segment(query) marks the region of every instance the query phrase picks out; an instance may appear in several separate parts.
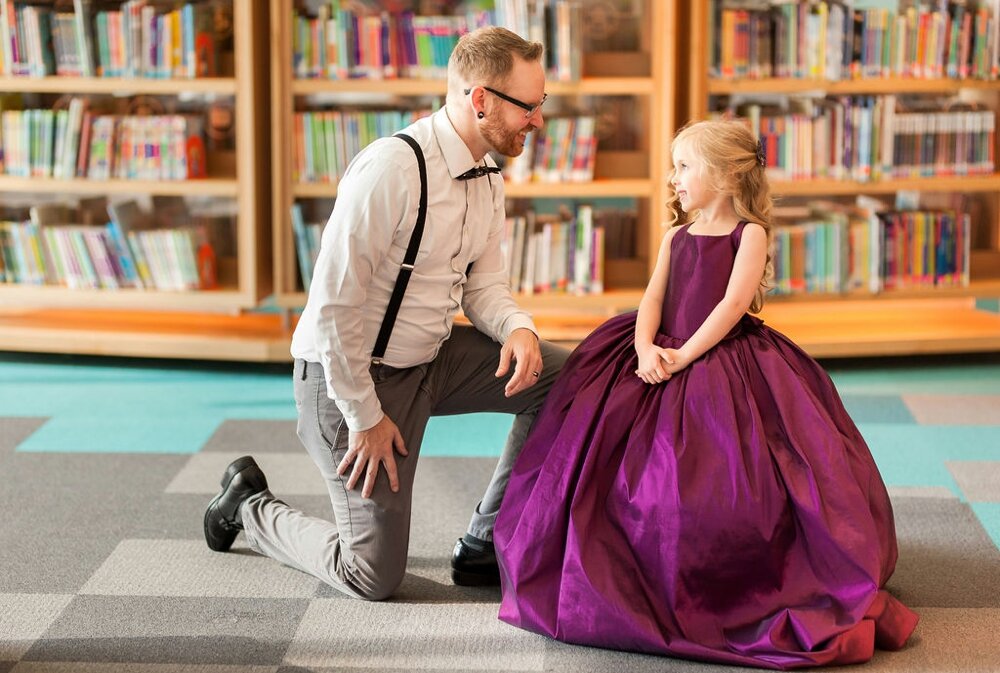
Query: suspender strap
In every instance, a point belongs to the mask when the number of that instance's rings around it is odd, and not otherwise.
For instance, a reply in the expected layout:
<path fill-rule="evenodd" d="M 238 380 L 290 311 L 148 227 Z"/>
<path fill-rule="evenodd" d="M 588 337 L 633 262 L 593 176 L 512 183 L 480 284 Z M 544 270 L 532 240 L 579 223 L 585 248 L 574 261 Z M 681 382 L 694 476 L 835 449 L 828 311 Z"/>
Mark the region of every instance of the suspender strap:
<path fill-rule="evenodd" d="M 425 223 L 427 207 L 427 181 L 425 160 L 419 145 L 411 136 L 398 132 L 394 137 L 400 138 L 409 144 L 416 155 L 421 187 L 421 191 L 416 222 L 392 293 L 372 352 L 372 364 L 380 364 L 386 350 L 403 297 L 412 272 L 421 241 Z"/>

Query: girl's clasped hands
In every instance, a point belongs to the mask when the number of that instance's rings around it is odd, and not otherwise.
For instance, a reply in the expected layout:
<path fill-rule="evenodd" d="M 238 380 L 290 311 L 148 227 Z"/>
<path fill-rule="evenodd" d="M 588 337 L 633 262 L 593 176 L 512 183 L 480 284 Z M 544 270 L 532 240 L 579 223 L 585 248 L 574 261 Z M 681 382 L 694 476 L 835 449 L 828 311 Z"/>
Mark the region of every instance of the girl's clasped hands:
<path fill-rule="evenodd" d="M 635 372 L 638 377 L 646 383 L 653 385 L 668 381 L 673 375 L 686 367 L 688 363 L 686 359 L 678 349 L 659 347 L 651 344 L 643 348 L 636 348 L 639 356 L 638 367 Z"/>

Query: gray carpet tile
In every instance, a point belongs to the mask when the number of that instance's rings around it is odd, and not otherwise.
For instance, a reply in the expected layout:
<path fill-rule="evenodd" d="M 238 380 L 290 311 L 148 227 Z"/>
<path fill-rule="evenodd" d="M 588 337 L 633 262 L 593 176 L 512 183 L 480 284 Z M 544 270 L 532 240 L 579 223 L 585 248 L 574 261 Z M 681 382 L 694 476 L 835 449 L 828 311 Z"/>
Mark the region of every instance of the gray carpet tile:
<path fill-rule="evenodd" d="M 374 668 L 430 668 L 490 671 L 529 671 L 542 670 L 545 639 L 502 623 L 496 617 L 496 606 L 492 604 L 406 604 L 395 602 L 370 603 L 359 601 L 318 599 L 312 602 L 286 654 L 284 664 L 307 666 Z"/>
<path fill-rule="evenodd" d="M 270 490 L 279 497 L 290 495 L 327 495 L 326 486 L 315 465 L 303 450 L 296 453 L 270 453 L 255 455 L 254 458 L 266 476 Z M 220 490 L 220 480 L 227 466 L 244 453 L 202 452 L 186 456 L 186 462 L 166 488 L 167 493 L 197 493 L 211 496 Z"/>
<path fill-rule="evenodd" d="M 11 673 L 277 673 L 278 666 L 243 666 L 200 664 L 162 664 L 116 663 L 103 662 L 99 663 L 77 662 L 20 662 Z M 0 673 L 4 671 L 0 667 Z"/>
<path fill-rule="evenodd" d="M 205 444 L 200 451 L 247 454 L 282 452 L 291 453 L 305 453 L 296 435 L 296 420 L 228 420 L 223 422 Z"/>
<path fill-rule="evenodd" d="M 944 486 L 888 486 L 887 489 L 891 499 L 911 497 L 936 498 L 951 500 L 957 500 L 958 496 L 949 488 Z"/>
<path fill-rule="evenodd" d="M 945 464 L 967 499 L 972 502 L 1000 503 L 1000 461 L 947 461 Z"/>
<path fill-rule="evenodd" d="M 17 661 L 58 617 L 74 596 L 65 594 L 0 594 L 0 661 Z"/>
<path fill-rule="evenodd" d="M 678 659 L 659 656 L 609 650 L 565 644 L 557 641 L 547 640 L 544 661 L 544 670 L 548 673 L 713 673 L 732 673 L 740 671 L 750 671 L 754 669 L 733 667 Z"/>
<path fill-rule="evenodd" d="M 496 458 L 457 458 L 421 457 L 417 470 L 414 488 L 410 544 L 410 555 L 429 557 L 450 556 L 456 540 L 466 532 L 472 515 L 488 484 L 496 464 Z"/>
<path fill-rule="evenodd" d="M 957 500 L 926 498 L 898 498 L 893 501 L 899 547 L 899 558 L 895 573 L 887 586 L 905 603 L 914 608 L 933 607 L 1000 608 L 1000 554 L 967 504 Z"/>
<path fill-rule="evenodd" d="M 914 417 L 905 403 L 898 395 L 871 395 L 847 393 L 842 396 L 842 400 L 848 412 L 856 423 L 870 423 L 874 422 L 911 424 L 915 422 Z"/>
<path fill-rule="evenodd" d="M 919 424 L 940 425 L 1000 425 L 1000 395 L 929 395 L 907 394 L 902 399 Z"/>
<path fill-rule="evenodd" d="M 42 637 L 37 640 L 23 657 L 25 661 L 50 662 L 62 661 L 92 662 L 253 665 L 278 666 L 310 602 L 302 599 L 241 599 L 219 598 L 208 600 L 193 598 L 161 597 L 76 596 Z"/>
<path fill-rule="evenodd" d="M 376 668 L 352 667 L 298 666 L 283 666 L 278 669 L 277 673 L 395 673 L 414 673 L 415 670 L 419 670 L 419 673 L 454 673 L 463 669 L 422 668 L 414 669 L 413 667 L 391 668 L 380 667 Z M 473 669 L 466 669 L 471 673 L 478 673 Z"/>
<path fill-rule="evenodd" d="M 134 521 L 130 537 L 137 539 L 165 539 L 178 540 L 183 539 L 204 540 L 203 517 L 206 507 L 215 494 L 172 494 L 158 493 L 150 496 L 149 501 L 150 506 L 140 521 Z"/>
<path fill-rule="evenodd" d="M 104 454 L 40 454 L 15 452 L 3 465 L 3 486 L 0 490 L 0 511 L 9 513 L 0 530 L 0 592 L 76 592 L 121 540 L 130 537 L 146 518 L 170 479 L 186 458 L 181 456 Z"/>
<path fill-rule="evenodd" d="M 47 418 L 40 418 L 6 417 L 0 416 L 0 461 L 5 454 L 13 452 L 17 446 L 46 422 Z"/>
<path fill-rule="evenodd" d="M 426 603 L 453 604 L 492 603 L 498 610 L 500 598 L 500 592 L 498 587 L 468 587 L 456 586 L 451 579 L 450 555 L 434 558 L 415 557 L 411 555 L 408 559 L 407 572 L 397 592 L 390 600 L 399 603 L 428 604 Z M 329 585 L 321 584 L 314 595 L 318 598 L 325 598 L 351 600 Z"/>
<path fill-rule="evenodd" d="M 319 581 L 310 576 L 272 561 L 244 548 L 235 548 L 236 553 L 219 553 L 209 550 L 203 540 L 123 540 L 79 592 L 83 594 L 126 596 L 168 596 L 258 598 L 308 598 L 315 594 Z"/>

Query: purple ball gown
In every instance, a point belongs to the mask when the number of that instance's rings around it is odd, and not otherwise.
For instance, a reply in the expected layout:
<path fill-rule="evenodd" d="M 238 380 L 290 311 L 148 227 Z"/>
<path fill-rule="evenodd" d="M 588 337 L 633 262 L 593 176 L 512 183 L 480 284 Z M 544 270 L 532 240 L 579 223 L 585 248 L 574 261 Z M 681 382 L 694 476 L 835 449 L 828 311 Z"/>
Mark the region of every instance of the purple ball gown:
<path fill-rule="evenodd" d="M 634 312 L 611 319 L 592 333 L 573 353 L 546 402 L 516 463 L 494 530 L 502 576 L 501 620 L 567 642 L 726 663 L 785 669 L 867 661 L 875 648 L 902 648 L 917 623 L 917 616 L 883 589 L 898 558 L 893 515 L 886 489 L 868 448 L 823 368 L 785 337 L 749 314 L 715 347 L 663 385 L 648 385 L 635 376 Z M 673 237 L 668 284 L 656 346 L 678 348 L 695 332 L 725 293 L 744 223 L 727 236 L 692 236 L 685 227 Z"/>

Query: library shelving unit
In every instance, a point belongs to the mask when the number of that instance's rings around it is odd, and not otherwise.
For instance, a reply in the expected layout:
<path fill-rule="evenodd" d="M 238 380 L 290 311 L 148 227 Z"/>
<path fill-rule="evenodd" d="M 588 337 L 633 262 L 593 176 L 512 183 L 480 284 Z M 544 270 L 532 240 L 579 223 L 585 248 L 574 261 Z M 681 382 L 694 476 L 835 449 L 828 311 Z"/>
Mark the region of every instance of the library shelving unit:
<path fill-rule="evenodd" d="M 861 195 L 882 196 L 904 192 L 973 194 L 985 204 L 978 220 L 972 220 L 973 242 L 970 258 L 970 283 L 964 287 L 933 287 L 887 290 L 877 293 L 807 293 L 769 298 L 762 316 L 816 356 L 831 357 L 989 351 L 1000 350 L 1000 315 L 977 308 L 977 300 L 995 300 L 1000 294 L 1000 172 L 989 175 L 924 177 L 861 182 L 850 180 L 820 179 L 771 182 L 777 203 L 802 197 L 833 198 Z M 718 35 L 712 36 L 711 2 L 686 3 L 679 19 L 686 29 L 680 32 L 682 52 L 686 54 L 685 71 L 677 74 L 682 84 L 678 89 L 676 116 L 682 120 L 705 118 L 711 112 L 710 101 L 712 96 L 771 95 L 813 96 L 818 95 L 899 95 L 952 96 L 963 92 L 988 105 L 995 115 L 1000 106 L 1000 81 L 942 79 L 889 78 L 836 80 L 788 78 L 726 79 L 711 77 L 709 46 Z"/>
<path fill-rule="evenodd" d="M 634 257 L 605 261 L 604 293 L 580 296 L 564 293 L 517 295 L 518 302 L 532 312 L 544 337 L 561 341 L 576 342 L 607 317 L 637 306 L 662 234 L 665 135 L 673 126 L 673 108 L 665 104 L 673 88 L 677 1 L 641 0 L 643 14 L 638 24 L 638 50 L 629 51 L 583 53 L 582 77 L 574 81 L 547 81 L 546 90 L 550 98 L 597 99 L 607 96 L 634 96 L 640 117 L 637 147 L 628 151 L 597 151 L 594 180 L 588 182 L 506 183 L 507 200 L 554 199 L 574 200 L 636 198 L 638 217 Z M 433 97 L 440 106 L 447 90 L 444 79 L 355 79 L 297 78 L 293 76 L 293 11 L 302 5 L 291 0 L 272 0 L 271 11 L 272 116 L 274 277 L 276 302 L 291 315 L 306 302 L 299 274 L 289 208 L 296 202 L 322 199 L 331 204 L 337 193 L 336 182 L 293 182 L 291 138 L 297 102 L 312 96 L 327 102 L 340 98 L 357 100 L 374 94 L 397 100 Z"/>
<path fill-rule="evenodd" d="M 224 101 L 234 120 L 232 149 L 207 154 L 207 178 L 170 181 L 151 180 L 26 177 L 0 175 L 0 202 L 15 195 L 67 195 L 73 198 L 101 195 L 180 196 L 231 200 L 236 206 L 234 256 L 218 259 L 218 288 L 209 290 L 165 291 L 150 289 L 71 289 L 59 286 L 0 283 L 0 349 L 11 350 L 160 357 L 260 360 L 281 359 L 286 339 L 278 321 L 243 313 L 270 291 L 270 233 L 265 227 L 270 210 L 267 114 L 267 12 L 261 3 L 231 0 L 232 51 L 218 55 L 219 76 L 187 79 L 46 76 L 42 77 L 0 76 L 0 91 L 5 93 L 70 95 L 183 97 L 199 102 Z"/>

